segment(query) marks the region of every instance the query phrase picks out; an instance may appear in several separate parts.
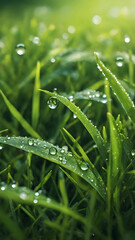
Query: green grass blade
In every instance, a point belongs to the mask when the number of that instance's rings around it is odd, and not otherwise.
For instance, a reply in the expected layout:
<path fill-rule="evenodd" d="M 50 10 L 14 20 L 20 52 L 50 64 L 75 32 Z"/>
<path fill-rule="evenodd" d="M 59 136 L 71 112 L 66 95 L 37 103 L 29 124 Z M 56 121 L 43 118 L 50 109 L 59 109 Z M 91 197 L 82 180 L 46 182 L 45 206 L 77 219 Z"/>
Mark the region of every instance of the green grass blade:
<path fill-rule="evenodd" d="M 52 93 L 46 90 L 40 90 L 42 91 L 53 97 L 55 97 L 67 107 L 74 113 L 84 126 L 87 130 L 93 139 L 97 146 L 101 155 L 105 160 L 106 158 L 106 151 L 104 141 L 102 137 L 96 126 L 94 126 L 84 113 L 80 110 L 80 108 L 75 105 L 75 104 L 71 102 L 66 98 L 62 96 L 55 93 Z"/>
<path fill-rule="evenodd" d="M 33 94 L 32 112 L 32 125 L 35 130 L 37 127 L 39 117 L 40 101 L 40 92 L 38 90 L 40 87 L 40 62 L 37 62 L 37 67 L 35 81 L 34 89 Z"/>
<path fill-rule="evenodd" d="M 120 103 L 121 103 L 127 114 L 132 120 L 135 124 L 135 108 L 134 104 L 128 94 L 124 88 L 120 83 L 114 74 L 111 73 L 111 72 L 103 63 L 99 58 L 97 53 L 95 53 L 96 60 L 99 67 L 102 71 L 107 79 L 108 79 L 109 83 L 109 84 L 113 90 L 117 97 Z"/>
<path fill-rule="evenodd" d="M 86 224 L 86 222 L 84 218 L 80 215 L 71 209 L 49 198 L 39 194 L 35 195 L 35 192 L 25 187 L 17 187 L 13 188 L 10 186 L 6 185 L 2 185 L 0 188 L 0 197 L 6 199 L 10 199 L 18 203 L 28 204 L 32 205 L 41 206 L 56 210 L 57 211 L 59 211 L 74 218 L 79 221 L 80 221 L 85 224 Z"/>
<path fill-rule="evenodd" d="M 119 175 L 118 174 L 121 170 L 121 163 L 122 151 L 122 147 L 121 140 L 119 134 L 117 130 L 117 126 L 116 125 L 115 120 L 112 115 L 113 114 L 109 113 L 107 114 L 109 121 L 110 127 L 110 131 L 111 147 L 111 154 L 112 156 L 111 161 L 112 159 L 111 166 L 111 171 L 113 178 L 115 178 Z"/>
<path fill-rule="evenodd" d="M 12 115 L 13 115 L 22 126 L 31 136 L 37 138 L 41 138 L 39 135 L 31 126 L 22 116 L 19 112 L 10 102 L 7 98 L 2 91 L 1 89 L 0 92 L 4 100 L 4 101 Z"/>
<path fill-rule="evenodd" d="M 71 152 L 63 152 L 63 149 L 53 145 L 47 142 L 42 140 L 24 137 L 0 137 L 0 142 L 18 148 L 27 152 L 30 152 L 48 160 L 55 163 L 60 165 L 60 166 L 65 168 L 78 175 L 91 185 L 100 195 L 104 200 L 106 196 L 106 192 L 105 187 L 103 182 L 100 178 L 96 177 L 89 167 L 85 170 L 82 170 L 80 166 L 78 164 L 77 160 L 73 155 Z"/>

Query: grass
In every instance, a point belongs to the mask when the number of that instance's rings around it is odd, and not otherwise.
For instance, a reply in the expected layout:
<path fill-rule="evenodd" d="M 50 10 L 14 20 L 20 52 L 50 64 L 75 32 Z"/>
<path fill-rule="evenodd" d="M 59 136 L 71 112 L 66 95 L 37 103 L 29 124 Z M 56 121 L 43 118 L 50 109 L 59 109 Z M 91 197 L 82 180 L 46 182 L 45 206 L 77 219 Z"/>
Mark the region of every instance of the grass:
<path fill-rule="evenodd" d="M 135 108 L 134 104 L 135 94 L 135 82 L 134 65 L 135 61 L 134 44 L 134 15 L 133 1 L 123 1 L 119 3 L 115 1 L 89 1 L 73 1 L 57 2 L 59 3 L 39 1 L 38 5 L 34 2 L 21 3 L 21 12 L 16 10 L 20 7 L 17 3 L 2 5 L 0 19 L 2 23 L 0 33 L 0 124 L 0 222 L 1 226 L 0 239 L 23 240 L 27 239 L 82 240 L 111 240 L 115 239 L 132 240 L 135 236 L 134 223 L 135 217 L 135 147 L 134 143 L 135 135 Z M 18 43 L 24 44 L 25 48 L 19 49 L 15 48 Z M 15 8 L 17 14 L 13 14 Z"/>

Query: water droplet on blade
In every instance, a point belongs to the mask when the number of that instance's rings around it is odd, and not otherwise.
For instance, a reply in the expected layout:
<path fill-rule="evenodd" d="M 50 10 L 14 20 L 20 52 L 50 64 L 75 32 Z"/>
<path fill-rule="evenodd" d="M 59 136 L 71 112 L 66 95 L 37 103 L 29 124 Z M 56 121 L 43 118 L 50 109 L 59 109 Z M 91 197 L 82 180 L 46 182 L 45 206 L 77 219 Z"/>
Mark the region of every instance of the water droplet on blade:
<path fill-rule="evenodd" d="M 116 64 L 118 67 L 122 67 L 123 65 L 123 58 L 121 57 L 117 57 L 116 60 Z"/>
<path fill-rule="evenodd" d="M 89 166 L 88 163 L 82 162 L 80 165 L 81 170 L 85 171 L 88 170 Z"/>
<path fill-rule="evenodd" d="M 52 146 L 49 150 L 50 155 L 56 155 L 57 153 L 57 149 L 53 147 Z"/>
<path fill-rule="evenodd" d="M 57 105 L 58 107 L 58 102 L 57 98 L 53 97 L 49 98 L 49 100 L 47 102 L 48 105 L 50 109 L 56 109 Z"/>
<path fill-rule="evenodd" d="M 34 146 L 34 140 L 30 139 L 28 141 L 28 145 L 32 146 L 33 144 Z"/>
<path fill-rule="evenodd" d="M 26 49 L 25 45 L 21 43 L 19 43 L 18 45 L 17 43 L 16 50 L 17 54 L 21 56 L 22 55 L 25 53 Z"/>

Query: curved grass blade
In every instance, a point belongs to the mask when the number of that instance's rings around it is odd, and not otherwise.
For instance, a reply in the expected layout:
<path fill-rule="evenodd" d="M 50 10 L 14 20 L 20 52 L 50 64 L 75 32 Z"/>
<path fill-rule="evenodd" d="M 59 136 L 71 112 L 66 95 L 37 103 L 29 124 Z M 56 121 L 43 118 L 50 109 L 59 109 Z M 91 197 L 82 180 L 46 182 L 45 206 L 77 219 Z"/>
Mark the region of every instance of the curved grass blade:
<path fill-rule="evenodd" d="M 88 167 L 87 169 L 83 170 L 81 168 L 78 164 L 78 159 L 70 152 L 64 152 L 62 148 L 53 145 L 47 142 L 42 140 L 24 137 L 0 137 L 0 143 L 2 143 L 18 148 L 27 152 L 30 152 L 43 158 L 60 165 L 60 166 L 65 168 L 78 175 L 91 185 L 99 194 L 104 200 L 106 197 L 106 192 L 105 187 L 103 182 L 100 178 L 96 177 L 92 170 Z"/>
<path fill-rule="evenodd" d="M 127 114 L 132 120 L 135 124 L 135 108 L 134 104 L 131 99 L 130 97 L 124 88 L 120 83 L 114 74 L 111 73 L 111 72 L 103 63 L 99 58 L 97 53 L 95 53 L 96 60 L 100 70 L 101 70 L 107 79 L 108 79 L 109 83 L 117 97 L 119 101 L 125 110 Z"/>
<path fill-rule="evenodd" d="M 94 126 L 84 113 L 80 110 L 81 109 L 74 104 L 75 103 L 70 102 L 67 98 L 57 94 L 58 93 L 52 93 L 46 90 L 39 90 L 42 91 L 53 97 L 55 97 L 67 107 L 73 112 L 82 123 L 89 133 L 95 142 L 100 153 L 103 158 L 106 159 L 106 153 L 105 144 L 103 138 L 102 139 L 101 135 L 96 126 Z"/>
<path fill-rule="evenodd" d="M 35 194 L 35 192 L 25 187 L 17 187 L 13 188 L 12 186 L 4 185 L 3 184 L 0 188 L 0 197 L 5 199 L 9 199 L 17 202 L 18 203 L 28 204 L 32 205 L 41 206 L 56 210 L 68 215 L 85 224 L 86 224 L 86 222 L 84 218 L 80 215 L 74 211 L 64 205 L 53 200 L 49 198 L 39 194 L 40 193 Z"/>
<path fill-rule="evenodd" d="M 12 115 L 13 115 L 22 126 L 31 136 L 37 138 L 41 138 L 39 135 L 31 126 L 22 116 L 19 112 L 9 101 L 2 91 L 1 89 L 0 92 L 4 100 L 4 101 Z"/>

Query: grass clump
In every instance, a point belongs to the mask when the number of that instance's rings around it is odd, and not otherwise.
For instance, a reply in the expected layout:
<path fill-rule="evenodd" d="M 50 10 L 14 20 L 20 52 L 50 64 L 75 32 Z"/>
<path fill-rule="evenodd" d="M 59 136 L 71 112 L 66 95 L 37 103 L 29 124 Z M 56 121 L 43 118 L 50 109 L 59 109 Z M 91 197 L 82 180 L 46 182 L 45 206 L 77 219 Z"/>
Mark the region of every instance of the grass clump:
<path fill-rule="evenodd" d="M 135 148 L 134 143 L 135 133 L 134 129 L 135 119 L 134 94 L 135 88 L 134 81 L 134 63 L 133 32 L 134 11 L 131 0 L 126 8 L 124 2 L 119 4 L 115 1 L 107 3 L 103 1 L 95 6 L 94 0 L 90 3 L 86 0 L 84 5 L 81 1 L 72 3 L 65 2 L 65 6 L 61 1 L 57 6 L 52 1 L 45 6 L 44 1 L 31 5 L 23 3 L 21 15 L 17 14 L 9 21 L 14 7 L 18 8 L 18 4 L 4 6 L 0 18 L 4 23 L 1 28 L 0 51 L 1 64 L 0 69 L 0 89 L 1 109 L 0 120 L 1 124 L 0 135 L 0 221 L 1 226 L 0 239 L 36 239 L 85 240 L 102 239 L 111 240 L 115 239 L 130 240 L 135 238 L 134 223 L 134 200 Z M 82 6 L 86 14 L 82 16 Z M 103 11 L 105 7 L 109 8 L 107 12 Z M 74 16 L 75 9 L 77 14 Z"/>

